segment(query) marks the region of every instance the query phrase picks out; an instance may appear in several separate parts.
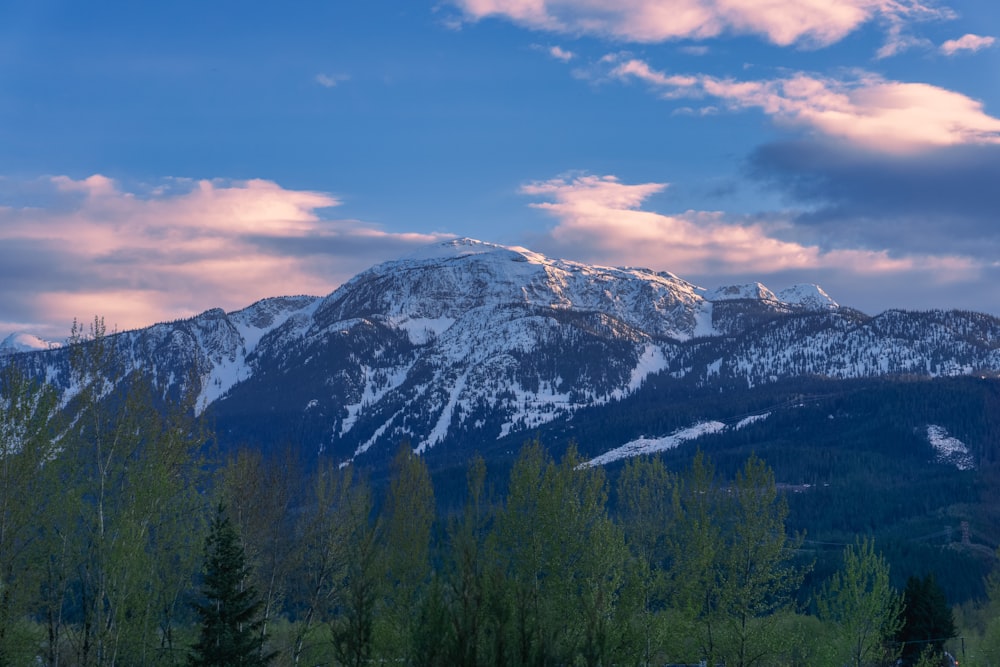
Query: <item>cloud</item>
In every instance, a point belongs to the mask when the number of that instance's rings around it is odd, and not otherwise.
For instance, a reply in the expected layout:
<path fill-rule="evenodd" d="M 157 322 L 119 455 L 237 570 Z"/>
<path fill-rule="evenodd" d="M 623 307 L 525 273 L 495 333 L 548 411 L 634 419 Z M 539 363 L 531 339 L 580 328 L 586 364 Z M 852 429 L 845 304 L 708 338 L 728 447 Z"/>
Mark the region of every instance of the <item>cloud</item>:
<path fill-rule="evenodd" d="M 548 51 L 549 55 L 554 58 L 563 62 L 568 62 L 574 58 L 575 54 L 570 51 L 562 49 L 559 45 L 549 47 Z"/>
<path fill-rule="evenodd" d="M 574 35 L 595 35 L 627 42 L 654 43 L 677 39 L 709 39 L 726 33 L 760 35 L 773 44 L 822 47 L 839 41 L 863 25 L 877 19 L 894 26 L 920 19 L 950 17 L 951 11 L 916 0 L 451 0 L 469 20 L 477 21 L 489 17 L 500 17 L 531 29 Z"/>
<path fill-rule="evenodd" d="M 549 235 L 556 244 L 582 249 L 601 257 L 604 261 L 669 269 L 682 275 L 770 274 L 798 270 L 834 269 L 859 275 L 876 276 L 912 271 L 918 267 L 933 267 L 940 276 L 967 277 L 977 271 L 977 263 L 960 256 L 895 256 L 888 249 L 844 248 L 823 249 L 818 246 L 780 239 L 778 234 L 787 224 L 779 217 L 772 221 L 730 220 L 723 213 L 690 211 L 674 215 L 666 215 L 641 208 L 646 200 L 668 188 L 664 183 L 625 184 L 613 176 L 579 175 L 526 184 L 520 190 L 524 194 L 545 199 L 530 205 L 556 218 L 557 223 Z"/>
<path fill-rule="evenodd" d="M 315 81 L 320 85 L 326 88 L 332 88 L 343 82 L 350 80 L 350 75 L 338 74 L 331 75 L 320 73 L 315 76 Z"/>
<path fill-rule="evenodd" d="M 995 38 L 990 36 L 981 36 L 973 34 L 967 34 L 957 39 L 948 40 L 943 43 L 940 48 L 940 52 L 946 55 L 950 56 L 962 51 L 966 51 L 975 52 L 993 46 L 995 42 Z"/>
<path fill-rule="evenodd" d="M 0 303 L 5 304 L 0 320 L 54 339 L 66 335 L 73 317 L 88 320 L 97 313 L 121 329 L 144 326 L 154 322 L 194 315 L 210 307 L 241 308 L 262 297 L 292 294 L 327 294 L 340 282 L 375 262 L 403 254 L 410 248 L 449 236 L 436 234 L 392 234 L 358 221 L 328 219 L 322 213 L 341 204 L 340 199 L 323 192 L 287 189 L 265 179 L 245 181 L 167 179 L 153 187 L 124 189 L 106 176 L 96 175 L 80 180 L 59 176 L 25 187 L 45 194 L 42 205 L 0 207 Z"/>
<path fill-rule="evenodd" d="M 1000 119 L 985 113 L 982 103 L 959 93 L 928 84 L 891 81 L 870 73 L 857 72 L 848 80 L 798 73 L 779 79 L 748 81 L 702 75 L 671 75 L 655 70 L 642 60 L 613 55 L 604 59 L 605 64 L 611 66 L 607 76 L 622 80 L 639 80 L 651 85 L 664 98 L 717 98 L 734 110 L 758 108 L 782 126 L 804 129 L 819 135 L 846 141 L 873 150 L 896 153 L 909 153 L 944 146 L 1000 143 Z"/>
<path fill-rule="evenodd" d="M 843 245 L 895 248 L 898 252 L 960 254 L 987 263 L 1000 257 L 1000 232 L 996 225 L 996 211 L 1000 210 L 1000 193 L 995 186 L 1000 180 L 1000 145 L 942 147 L 926 153 L 917 161 L 905 155 L 877 154 L 823 141 L 799 141 L 770 144 L 757 149 L 749 160 L 749 176 L 784 193 L 799 210 L 785 235 L 801 242 L 816 242 L 828 247 Z"/>

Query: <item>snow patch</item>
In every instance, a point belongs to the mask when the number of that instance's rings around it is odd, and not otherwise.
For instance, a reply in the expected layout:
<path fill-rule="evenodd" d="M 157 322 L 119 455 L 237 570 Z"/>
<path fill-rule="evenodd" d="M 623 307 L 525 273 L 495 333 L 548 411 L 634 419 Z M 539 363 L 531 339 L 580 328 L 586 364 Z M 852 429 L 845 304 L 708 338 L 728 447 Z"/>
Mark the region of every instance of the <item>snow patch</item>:
<path fill-rule="evenodd" d="M 692 337 L 706 337 L 716 335 L 717 333 L 713 325 L 713 304 L 706 299 L 694 313 L 695 321 L 695 326 L 692 333 Z"/>
<path fill-rule="evenodd" d="M 585 466 L 593 466 L 604 465 L 621 459 L 664 451 L 675 448 L 685 442 L 696 439 L 708 434 L 717 433 L 726 429 L 726 425 L 718 421 L 705 421 L 677 431 L 665 437 L 659 438 L 639 438 L 607 452 L 583 464 Z"/>
<path fill-rule="evenodd" d="M 401 319 L 393 323 L 398 327 L 406 331 L 412 343 L 416 345 L 424 345 L 443 333 L 455 323 L 455 318 L 442 316 L 435 318 L 421 318 L 417 317 Z"/>
<path fill-rule="evenodd" d="M 641 387 L 645 379 L 651 374 L 659 372 L 667 368 L 669 363 L 659 346 L 650 343 L 645 346 L 636 366 L 631 373 L 629 382 L 626 387 L 614 390 L 610 398 L 614 400 L 619 400 L 635 392 Z"/>
<path fill-rule="evenodd" d="M 414 449 L 414 453 L 418 455 L 422 454 L 428 449 L 443 440 L 446 436 L 459 398 L 465 388 L 468 376 L 471 369 L 469 369 L 459 377 L 453 386 L 447 404 L 442 411 L 437 422 L 428 437 L 424 440 Z"/>
<path fill-rule="evenodd" d="M 766 420 L 771 415 L 770 411 L 765 413 L 756 415 L 752 415 L 742 419 L 733 426 L 733 430 L 739 430 L 748 426 L 754 423 Z"/>
<path fill-rule="evenodd" d="M 935 425 L 927 425 L 927 439 L 938 453 L 937 461 L 953 465 L 960 470 L 967 470 L 974 469 L 974 461 L 965 443 L 956 438 L 950 436 L 945 428 Z"/>

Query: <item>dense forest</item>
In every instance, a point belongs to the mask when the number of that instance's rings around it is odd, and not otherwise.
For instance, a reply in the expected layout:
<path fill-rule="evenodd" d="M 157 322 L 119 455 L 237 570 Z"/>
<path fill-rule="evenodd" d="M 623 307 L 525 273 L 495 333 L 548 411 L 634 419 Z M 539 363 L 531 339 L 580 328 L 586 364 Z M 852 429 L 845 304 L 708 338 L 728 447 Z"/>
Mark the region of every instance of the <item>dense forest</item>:
<path fill-rule="evenodd" d="M 750 451 L 718 468 L 712 447 L 681 464 L 664 457 L 634 458 L 610 470 L 588 466 L 573 445 L 560 449 L 557 459 L 540 439 L 526 443 L 498 475 L 479 457 L 462 467 L 464 492 L 442 502 L 425 460 L 402 444 L 385 479 L 370 479 L 365 470 L 324 463 L 304 465 L 293 444 L 268 457 L 253 449 L 216 451 L 210 429 L 196 419 L 184 397 L 158 394 L 142 377 L 119 378 L 113 339 L 98 327 L 72 345 L 75 397 L 65 406 L 48 386 L 31 381 L 9 366 L 0 380 L 0 665 L 359 665 L 386 662 L 417 665 L 833 665 L 943 664 L 945 650 L 971 665 L 1000 665 L 1000 577 L 985 578 L 980 596 L 953 608 L 940 584 L 949 546 L 924 545 L 944 557 L 917 560 L 906 572 L 893 571 L 883 547 L 867 531 L 844 532 L 833 548 L 818 549 L 790 518 L 796 498 L 776 482 L 773 467 Z"/>

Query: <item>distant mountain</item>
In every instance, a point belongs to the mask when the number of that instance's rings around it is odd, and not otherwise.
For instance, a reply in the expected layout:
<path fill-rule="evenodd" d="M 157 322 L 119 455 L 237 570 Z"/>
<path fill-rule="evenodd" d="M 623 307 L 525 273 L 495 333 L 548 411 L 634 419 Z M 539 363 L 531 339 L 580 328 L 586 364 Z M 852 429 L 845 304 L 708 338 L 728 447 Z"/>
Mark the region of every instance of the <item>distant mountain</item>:
<path fill-rule="evenodd" d="M 32 334 L 21 332 L 8 335 L 4 340 L 0 341 L 0 356 L 2 356 L 24 352 L 54 349 L 60 347 L 62 344 L 44 340 Z"/>

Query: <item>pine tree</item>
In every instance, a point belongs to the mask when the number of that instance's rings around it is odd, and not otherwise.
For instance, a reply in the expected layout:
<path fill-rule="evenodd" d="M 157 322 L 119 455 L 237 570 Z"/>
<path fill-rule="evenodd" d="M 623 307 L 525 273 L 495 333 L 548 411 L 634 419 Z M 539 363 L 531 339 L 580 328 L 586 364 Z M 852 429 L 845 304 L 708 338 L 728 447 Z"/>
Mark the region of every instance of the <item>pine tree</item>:
<path fill-rule="evenodd" d="M 256 590 L 248 583 L 249 570 L 236 530 L 225 512 L 225 508 L 220 505 L 212 522 L 209 535 L 206 540 L 202 592 L 204 602 L 195 604 L 194 608 L 201 620 L 200 636 L 189 659 L 189 667 L 261 667 L 270 663 L 270 656 L 263 654 L 258 615 L 262 605 Z"/>

